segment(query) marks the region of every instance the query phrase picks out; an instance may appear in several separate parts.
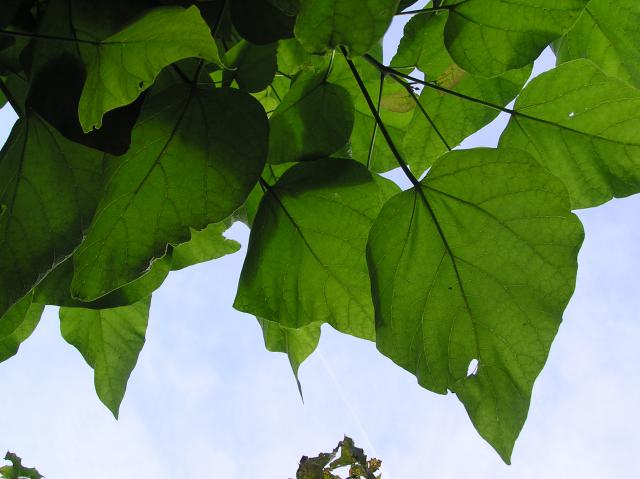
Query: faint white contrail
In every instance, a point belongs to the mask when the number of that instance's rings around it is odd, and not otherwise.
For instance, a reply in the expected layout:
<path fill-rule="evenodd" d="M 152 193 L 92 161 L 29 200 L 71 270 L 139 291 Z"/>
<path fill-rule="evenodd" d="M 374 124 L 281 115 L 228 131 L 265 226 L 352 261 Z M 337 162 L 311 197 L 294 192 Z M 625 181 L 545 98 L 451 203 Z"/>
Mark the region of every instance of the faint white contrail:
<path fill-rule="evenodd" d="M 330 365 L 322 353 L 319 347 L 316 354 L 320 359 L 333 383 L 337 390 L 339 395 L 347 408 L 366 443 L 368 449 L 370 450 L 373 457 L 380 459 L 371 441 L 369 436 L 366 431 L 363 424 L 339 382 Z M 386 479 L 391 479 L 388 469 L 384 465 L 384 460 L 381 469 L 384 473 L 383 477 Z"/>

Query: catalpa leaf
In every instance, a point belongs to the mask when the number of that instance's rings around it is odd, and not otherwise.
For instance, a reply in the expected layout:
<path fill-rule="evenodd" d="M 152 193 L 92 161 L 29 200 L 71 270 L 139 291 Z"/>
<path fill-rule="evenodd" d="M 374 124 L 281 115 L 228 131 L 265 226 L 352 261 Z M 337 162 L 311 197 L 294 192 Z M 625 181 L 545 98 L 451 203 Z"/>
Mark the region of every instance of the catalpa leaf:
<path fill-rule="evenodd" d="M 500 146 L 521 148 L 533 154 L 540 163 L 564 182 L 570 193 L 573 208 L 585 208 L 598 205 L 616 197 L 625 197 L 640 191 L 640 91 L 617 79 L 608 77 L 589 60 L 576 60 L 564 64 L 534 79 L 520 94 L 515 105 L 515 112 L 500 140 Z"/>
<path fill-rule="evenodd" d="M 325 52 L 342 46 L 346 47 L 352 56 L 362 55 L 370 50 L 380 41 L 390 24 L 397 9 L 399 0 L 301 0 L 299 13 L 297 19 L 294 32 L 296 37 L 305 48 L 312 53 L 321 54 Z"/>
<path fill-rule="evenodd" d="M 201 230 L 191 229 L 191 237 L 189 241 L 175 246 L 171 254 L 171 269 L 175 271 L 186 267 L 216 259 L 229 254 L 232 254 L 240 250 L 240 244 L 233 240 L 224 237 L 223 233 L 228 229 L 229 225 L 225 222 L 214 223 Z"/>
<path fill-rule="evenodd" d="M 508 70 L 523 67 L 533 62 L 548 44 L 566 32 L 575 21 L 589 0 L 454 0 L 446 3 L 449 13 L 445 34 L 446 45 L 453 59 L 464 70 L 484 76 L 496 76 Z"/>
<path fill-rule="evenodd" d="M 190 228 L 200 229 L 229 217 L 246 199 L 261 173 L 267 152 L 268 132 L 267 120 L 261 105 L 247 94 L 233 89 L 200 89 L 185 85 L 179 85 L 147 99 L 139 121 L 132 135 L 132 147 L 126 155 L 110 159 L 103 196 L 85 240 L 74 256 L 75 270 L 71 294 L 84 301 L 94 300 L 130 282 L 145 272 L 153 259 L 163 257 L 169 244 L 177 245 L 190 239 Z"/>
<path fill-rule="evenodd" d="M 266 192 L 252 226 L 250 241 L 234 305 L 236 309 L 279 323 L 282 327 L 299 328 L 313 323 L 327 322 L 339 331 L 369 339 L 374 339 L 373 311 L 365 255 L 366 240 L 369 230 L 387 195 L 387 189 L 379 185 L 362 164 L 349 160 L 326 159 L 300 164 L 290 169 Z"/>
<path fill-rule="evenodd" d="M 150 304 L 150 297 L 132 305 L 110 309 L 97 310 L 77 308 L 61 308 L 59 313 L 61 332 L 64 339 L 81 353 L 85 360 L 94 370 L 94 383 L 99 398 L 117 418 L 128 380 L 137 362 L 139 354 L 144 344 Z"/>
<path fill-rule="evenodd" d="M 190 57 L 197 57 L 221 64 L 218 51 L 209 28 L 200 15 L 198 8 L 194 6 L 184 9 L 180 7 L 165 6 L 153 9 L 127 27 L 115 34 L 91 45 L 95 51 L 93 55 L 85 56 L 87 76 L 79 105 L 80 122 L 85 132 L 101 127 L 103 115 L 110 110 L 133 102 L 142 92 L 151 86 L 162 68 L 179 60 Z"/>
<path fill-rule="evenodd" d="M 286 354 L 289 360 L 298 388 L 300 394 L 302 397 L 302 390 L 298 375 L 300 365 L 314 352 L 318 345 L 321 333 L 321 323 L 314 323 L 298 328 L 288 328 L 281 326 L 279 323 L 260 318 L 257 318 L 262 329 L 266 350 L 273 352 L 280 352 Z"/>
<path fill-rule="evenodd" d="M 635 0 L 591 0 L 586 7 L 571 30 L 560 39 L 555 46 L 555 51 L 558 63 L 562 63 L 579 58 L 586 58 L 591 60 L 599 66 L 607 75 L 619 78 L 626 81 L 636 87 L 640 87 L 640 30 L 638 26 L 640 22 L 640 3 Z"/>
<path fill-rule="evenodd" d="M 34 290 L 34 298 L 37 303 L 73 308 L 98 309 L 110 309 L 118 307 L 131 305 L 148 297 L 163 283 L 172 268 L 172 259 L 170 255 L 166 255 L 152 264 L 148 271 L 144 272 L 140 277 L 100 298 L 90 302 L 83 302 L 71 296 L 71 285 L 74 271 L 73 266 L 73 257 L 69 258 L 55 268 Z"/>
<path fill-rule="evenodd" d="M 29 293 L 6 312 L 0 319 L 0 363 L 17 354 L 20 345 L 33 333 L 39 321 L 45 305 L 33 303 L 33 294 Z"/>
<path fill-rule="evenodd" d="M 350 94 L 354 102 L 355 112 L 354 125 L 349 144 L 349 150 L 352 157 L 366 165 L 371 170 L 377 172 L 385 172 L 397 167 L 397 162 L 390 150 L 384 138 L 379 132 L 373 115 L 345 59 L 336 58 L 329 76 L 330 81 L 344 87 Z M 383 78 L 377 68 L 370 64 L 363 58 L 357 58 L 353 61 L 369 93 L 379 104 L 378 112 L 394 142 L 402 151 L 402 141 L 410 123 L 415 103 L 404 86 L 387 77 Z M 382 58 L 382 49 L 376 49 L 372 54 L 378 59 Z"/>
<path fill-rule="evenodd" d="M 26 294 L 54 267 L 72 253 L 82 239 L 83 231 L 89 224 L 97 202 L 96 195 L 101 189 L 103 162 L 103 155 L 99 152 L 71 142 L 60 135 L 57 131 L 36 115 L 32 114 L 16 123 L 7 142 L 0 153 L 0 204 L 5 205 L 5 212 L 0 218 L 0 316 Z"/>
<path fill-rule="evenodd" d="M 349 93 L 341 86 L 326 82 L 325 72 L 319 73 L 311 72 L 302 73 L 291 86 L 289 91 L 270 118 L 269 154 L 268 159 L 269 163 L 281 163 L 313 160 L 326 157 L 336 152 L 347 143 L 353 129 L 354 107 Z"/>
<path fill-rule="evenodd" d="M 531 73 L 531 65 L 518 70 L 511 70 L 492 78 L 487 78 L 466 72 L 455 63 L 444 46 L 443 34 L 448 15 L 448 11 L 437 14 L 425 13 L 414 16 L 407 24 L 396 55 L 390 65 L 397 68 L 419 68 L 425 75 L 425 80 L 434 82 L 441 87 L 501 106 L 508 104 L 521 90 Z M 415 175 L 419 177 L 440 156 L 458 145 L 467 137 L 495 119 L 500 111 L 477 103 L 473 103 L 443 92 L 424 87 L 419 95 L 421 108 L 415 108 L 404 138 L 403 151 Z"/>
<path fill-rule="evenodd" d="M 274 79 L 277 68 L 277 64 L 276 53 L 278 44 L 274 43 L 265 45 L 254 45 L 243 40 L 239 42 L 226 52 L 223 60 L 229 69 L 223 71 L 223 79 L 229 85 L 231 81 L 235 80 L 240 88 L 249 92 L 260 92 L 269 86 Z"/>
<path fill-rule="evenodd" d="M 476 428 L 507 462 L 527 415 L 533 383 L 544 364 L 564 311 L 573 291 L 577 267 L 577 255 L 583 236 L 580 222 L 570 211 L 569 199 L 563 184 L 544 169 L 524 151 L 509 149 L 480 149 L 449 152 L 436 162 L 420 185 L 393 197 L 384 207 L 372 228 L 368 245 L 368 261 L 376 314 L 376 338 L 378 350 L 415 375 L 421 385 L 437 393 L 455 392 L 464 404 Z M 476 359 L 477 369 L 468 375 L 468 369 Z"/>

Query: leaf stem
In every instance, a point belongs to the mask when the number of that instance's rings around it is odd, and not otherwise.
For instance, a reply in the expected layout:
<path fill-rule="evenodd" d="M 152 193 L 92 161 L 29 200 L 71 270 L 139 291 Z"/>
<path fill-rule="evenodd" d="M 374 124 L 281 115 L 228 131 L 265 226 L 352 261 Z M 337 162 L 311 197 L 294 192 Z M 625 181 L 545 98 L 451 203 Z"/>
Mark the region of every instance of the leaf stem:
<path fill-rule="evenodd" d="M 63 37 L 51 35 L 33 33 L 27 32 L 9 31 L 4 29 L 0 29 L 0 35 L 23 37 L 50 40 L 71 42 L 76 43 L 80 43 L 94 45 L 100 45 L 101 42 L 76 38 Z"/>
<path fill-rule="evenodd" d="M 24 115 L 24 113 L 20 107 L 19 103 L 16 101 L 13 95 L 6 85 L 2 79 L 0 79 L 0 90 L 4 95 L 11 106 L 17 115 L 22 118 Z"/>
<path fill-rule="evenodd" d="M 407 164 L 400 153 L 395 144 L 382 120 L 364 83 L 352 60 L 349 59 L 346 49 L 344 47 L 340 47 L 343 54 L 362 93 L 377 124 L 398 164 L 407 177 L 416 188 L 420 190 L 420 183 L 410 170 Z"/>
<path fill-rule="evenodd" d="M 370 144 L 367 159 L 367 169 L 370 169 L 372 161 L 374 148 L 377 135 L 378 125 L 375 121 Z M 377 105 L 377 110 L 379 114 L 383 94 L 384 82 L 386 75 L 380 71 L 380 84 Z"/>
<path fill-rule="evenodd" d="M 449 151 L 453 150 L 437 126 L 420 101 L 419 97 L 415 93 L 413 89 L 410 85 L 406 83 L 396 76 L 392 76 L 392 78 L 401 84 L 404 85 L 418 108 L 434 130 L 439 138 L 447 149 Z"/>
<path fill-rule="evenodd" d="M 454 7 L 452 6 L 437 6 L 439 7 L 434 6 L 434 7 L 425 8 L 421 9 L 409 10 L 397 13 L 396 12 L 396 16 L 403 15 L 408 15 L 424 13 L 444 11 L 448 11 L 452 9 Z"/>

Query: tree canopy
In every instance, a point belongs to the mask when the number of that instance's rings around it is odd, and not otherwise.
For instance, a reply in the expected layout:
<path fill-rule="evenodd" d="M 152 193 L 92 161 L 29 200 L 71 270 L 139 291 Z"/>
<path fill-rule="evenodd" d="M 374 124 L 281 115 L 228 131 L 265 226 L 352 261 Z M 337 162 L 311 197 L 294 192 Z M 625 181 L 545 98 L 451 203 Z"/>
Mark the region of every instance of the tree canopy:
<path fill-rule="evenodd" d="M 418 384 L 438 394 L 455 393 L 477 429 L 507 463 L 527 416 L 533 385 L 543 366 L 574 288 L 583 229 L 574 211 L 640 192 L 640 4 L 634 0 L 437 0 L 412 11 L 412 0 L 9 0 L 0 5 L 0 103 L 9 103 L 19 118 L 0 154 L 0 362 L 12 357 L 37 326 L 44 305 L 59 305 L 61 333 L 95 371 L 95 387 L 100 400 L 117 416 L 131 372 L 143 347 L 152 294 L 172 271 L 237 252 L 240 246 L 223 234 L 237 220 L 252 229 L 234 307 L 258 318 L 268 350 L 287 353 L 296 377 L 300 365 L 316 348 L 324 322 L 343 333 L 374 342 L 380 352 L 417 377 Z M 497 148 L 455 149 L 464 139 L 493 121 L 501 112 L 511 116 Z M 383 62 L 381 40 L 396 15 L 411 15 L 397 52 L 389 64 Z M 548 45 L 556 52 L 557 67 L 528 82 L 533 62 Z M 404 191 L 382 174 L 398 167 L 412 185 Z"/>

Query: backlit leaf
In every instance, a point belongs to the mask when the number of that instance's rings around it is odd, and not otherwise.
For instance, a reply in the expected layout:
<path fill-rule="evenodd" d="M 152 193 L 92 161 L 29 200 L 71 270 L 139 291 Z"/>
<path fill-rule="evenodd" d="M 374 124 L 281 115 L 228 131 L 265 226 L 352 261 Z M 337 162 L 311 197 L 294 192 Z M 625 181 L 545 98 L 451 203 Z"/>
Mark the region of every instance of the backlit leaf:
<path fill-rule="evenodd" d="M 533 62 L 547 45 L 567 31 L 575 21 L 589 0 L 452 0 L 446 2 L 450 9 L 445 32 L 446 45 L 456 63 L 465 70 L 485 76 L 494 76 L 511 69 L 523 67 Z"/>
<path fill-rule="evenodd" d="M 640 91 L 617 79 L 606 76 L 589 60 L 576 60 L 564 64 L 536 78 L 521 92 L 514 109 L 519 113 L 513 116 L 500 141 L 501 146 L 521 148 L 533 154 L 540 163 L 564 182 L 569 191 L 573 208 L 584 208 L 598 205 L 616 197 L 623 197 L 640 192 Z"/>
<path fill-rule="evenodd" d="M 85 360 L 94 370 L 94 379 L 96 391 L 100 399 L 117 419 L 121 402 L 124 396 L 129 377 L 137 362 L 139 354 L 144 344 L 150 304 L 150 297 L 130 306 L 99 310 L 76 308 L 60 308 L 61 333 L 64 339 L 81 353 Z"/>
<path fill-rule="evenodd" d="M 33 302 L 33 294 L 29 293 L 4 314 L 0 319 L 0 362 L 5 361 L 16 354 L 20 346 L 32 333 L 39 322 L 44 306 Z"/>
<path fill-rule="evenodd" d="M 347 48 L 352 56 L 357 56 L 366 53 L 378 43 L 388 28 L 398 7 L 399 0 L 301 0 L 301 6 L 295 27 L 295 36 L 306 49 L 313 53 L 324 53 L 329 50 L 343 46 Z"/>
<path fill-rule="evenodd" d="M 79 105 L 80 122 L 85 132 L 101 127 L 103 115 L 109 111 L 132 102 L 151 85 L 162 68 L 179 60 L 190 57 L 197 57 L 221 64 L 217 47 L 211 36 L 209 28 L 200 15 L 198 8 L 194 6 L 187 9 L 166 6 L 155 8 L 119 32 L 101 41 L 86 47 L 92 50 L 92 55 L 85 56 L 87 76 Z"/>
<path fill-rule="evenodd" d="M 580 223 L 570 211 L 569 199 L 563 185 L 524 151 L 479 149 L 451 152 L 435 163 L 418 189 L 414 188 L 393 197 L 384 207 L 373 225 L 368 245 L 368 260 L 376 313 L 377 348 L 399 365 L 416 375 L 421 385 L 437 393 L 455 392 L 463 403 L 480 434 L 508 461 L 515 441 L 526 419 L 533 383 L 543 366 L 574 286 L 577 267 L 577 254 L 583 235 Z M 474 359 L 477 363 L 476 371 L 467 372 Z"/>
<path fill-rule="evenodd" d="M 245 201 L 262 170 L 267 152 L 267 119 L 260 104 L 244 92 L 230 89 L 199 89 L 186 85 L 179 85 L 148 98 L 132 136 L 132 147 L 126 155 L 109 160 L 104 193 L 85 240 L 74 256 L 75 272 L 72 288 L 73 295 L 84 301 L 94 300 L 137 278 L 147 270 L 152 260 L 164 256 L 168 244 L 176 245 L 190 239 L 190 228 L 200 229 L 227 218 Z"/>
<path fill-rule="evenodd" d="M 373 311 L 365 255 L 366 239 L 373 220 L 384 202 L 387 194 L 362 165 L 350 160 L 326 159 L 298 165 L 290 169 L 265 194 L 252 227 L 251 236 L 234 307 L 242 311 L 276 322 L 285 327 L 298 328 L 314 323 L 327 322 L 340 331 L 364 338 L 374 339 Z"/>

